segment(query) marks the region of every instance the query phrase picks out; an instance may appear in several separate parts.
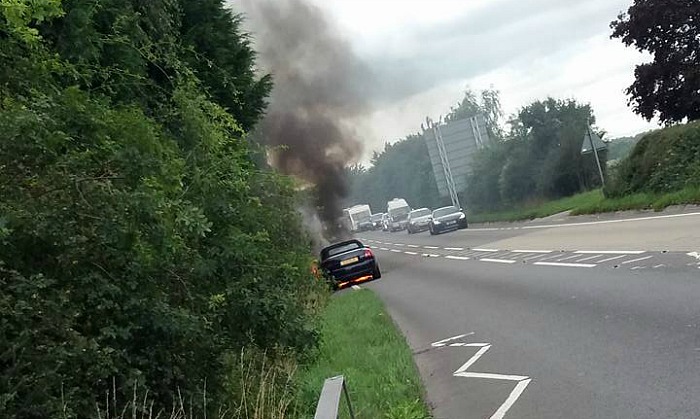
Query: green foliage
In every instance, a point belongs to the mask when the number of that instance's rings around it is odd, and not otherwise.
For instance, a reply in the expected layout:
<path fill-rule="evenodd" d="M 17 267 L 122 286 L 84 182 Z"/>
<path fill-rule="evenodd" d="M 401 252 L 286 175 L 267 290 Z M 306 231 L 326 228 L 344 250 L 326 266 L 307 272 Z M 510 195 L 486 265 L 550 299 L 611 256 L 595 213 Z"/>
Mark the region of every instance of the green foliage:
<path fill-rule="evenodd" d="M 654 57 L 652 62 L 638 65 L 635 70 L 635 81 L 627 90 L 634 111 L 648 120 L 658 117 L 661 122 L 670 123 L 700 119 L 700 57 L 697 52 L 700 48 L 700 3 L 694 0 L 635 0 L 634 4 L 610 24 L 613 31 L 611 37 L 620 39 L 626 45 L 648 53 Z"/>
<path fill-rule="evenodd" d="M 40 38 L 38 30 L 31 25 L 37 24 L 62 15 L 61 0 L 0 0 L 0 10 L 2 14 L 3 21 L 0 21 L 0 27 L 9 33 L 19 38 L 24 42 L 28 44 L 33 44 L 38 42 Z"/>
<path fill-rule="evenodd" d="M 253 346 L 299 358 L 317 343 L 315 316 L 324 295 L 323 286 L 310 275 L 310 242 L 302 227 L 293 182 L 273 172 L 263 171 L 253 163 L 243 127 L 221 97 L 189 63 L 199 57 L 194 41 L 182 37 L 182 5 L 170 0 L 147 2 L 65 0 L 65 18 L 39 24 L 39 14 L 30 14 L 40 36 L 30 49 L 25 40 L 11 35 L 6 19 L 0 27 L 0 186 L 0 418 L 91 417 L 109 390 L 120 400 L 131 400 L 131 393 L 148 391 L 157 408 L 169 408 L 180 396 L 213 409 L 233 407 L 240 398 L 230 383 L 230 361 L 243 347 Z M 238 98 L 241 112 L 251 121 L 259 114 L 265 91 L 250 77 L 238 81 L 247 99 Z M 232 48 L 247 49 L 247 41 L 241 36 L 236 47 L 225 43 L 236 38 L 237 24 L 229 13 L 205 15 L 198 20 L 229 19 L 229 34 L 212 47 L 224 55 Z M 253 74 L 253 53 L 226 66 L 227 75 Z M 6 4 L 40 5 L 45 2 L 2 2 Z M 213 9 L 223 10 L 223 2 L 215 2 Z M 208 400 L 201 394 L 206 383 Z"/>
<path fill-rule="evenodd" d="M 341 374 L 345 376 L 353 408 L 358 418 L 419 419 L 430 417 L 422 399 L 420 380 L 415 366 L 410 348 L 384 308 L 379 298 L 368 290 L 350 292 L 332 299 L 323 316 L 322 339 L 318 355 L 312 364 L 303 366 L 297 379 L 299 387 L 298 403 L 301 417 L 312 417 L 324 379 Z M 345 406 L 341 404 L 341 417 L 346 417 Z"/>
<path fill-rule="evenodd" d="M 581 155 L 580 150 L 588 120 L 593 121 L 592 109 L 587 105 L 582 105 L 573 100 L 557 100 L 550 98 L 544 101 L 537 101 L 521 109 L 517 117 L 510 121 L 511 129 L 506 139 L 477 154 L 465 194 L 465 200 L 469 208 L 477 212 L 497 211 L 539 201 L 569 196 L 600 185 L 599 177 L 593 154 Z M 604 165 L 607 158 L 605 151 L 599 154 Z"/>
<path fill-rule="evenodd" d="M 616 197 L 639 192 L 665 193 L 682 189 L 686 187 L 700 185 L 700 120 L 684 125 L 674 126 L 646 134 L 636 145 L 630 155 L 615 168 L 605 190 L 607 196 Z"/>

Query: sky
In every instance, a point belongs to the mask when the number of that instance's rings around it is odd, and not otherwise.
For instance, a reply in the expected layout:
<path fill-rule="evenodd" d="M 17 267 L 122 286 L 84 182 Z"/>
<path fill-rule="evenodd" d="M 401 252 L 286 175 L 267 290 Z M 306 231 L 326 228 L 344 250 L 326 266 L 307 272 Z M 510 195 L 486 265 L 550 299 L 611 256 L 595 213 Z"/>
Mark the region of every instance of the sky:
<path fill-rule="evenodd" d="M 309 0 L 320 8 L 367 69 L 372 78 L 372 98 L 369 112 L 353 121 L 365 145 L 363 161 L 386 142 L 393 142 L 418 131 L 426 116 L 436 119 L 460 101 L 466 88 L 477 91 L 491 87 L 499 90 L 505 114 L 510 115 L 533 101 L 551 96 L 559 99 L 572 98 L 592 105 L 597 119 L 597 126 L 607 131 L 609 138 L 632 135 L 658 126 L 633 114 L 623 90 L 633 82 L 635 64 L 650 60 L 648 56 L 625 46 L 617 39 L 610 39 L 610 22 L 631 5 L 631 0 Z"/>

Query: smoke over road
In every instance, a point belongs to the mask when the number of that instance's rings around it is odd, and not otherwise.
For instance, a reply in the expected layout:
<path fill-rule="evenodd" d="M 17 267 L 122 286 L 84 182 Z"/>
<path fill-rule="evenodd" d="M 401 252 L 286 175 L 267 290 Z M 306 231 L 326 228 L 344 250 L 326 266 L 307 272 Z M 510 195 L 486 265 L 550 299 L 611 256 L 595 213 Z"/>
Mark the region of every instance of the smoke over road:
<path fill-rule="evenodd" d="M 246 16 L 262 68 L 273 75 L 274 87 L 267 115 L 261 126 L 265 144 L 271 147 L 271 163 L 276 169 L 300 178 L 316 187 L 318 213 L 326 228 L 325 237 L 330 238 L 344 235 L 336 221 L 342 213 L 342 198 L 348 193 L 345 175 L 346 164 L 357 161 L 362 152 L 362 145 L 352 124 L 353 119 L 368 112 L 369 108 L 365 87 L 369 81 L 369 71 L 354 54 L 349 44 L 338 33 L 320 9 L 301 0 L 243 0 L 240 5 Z"/>

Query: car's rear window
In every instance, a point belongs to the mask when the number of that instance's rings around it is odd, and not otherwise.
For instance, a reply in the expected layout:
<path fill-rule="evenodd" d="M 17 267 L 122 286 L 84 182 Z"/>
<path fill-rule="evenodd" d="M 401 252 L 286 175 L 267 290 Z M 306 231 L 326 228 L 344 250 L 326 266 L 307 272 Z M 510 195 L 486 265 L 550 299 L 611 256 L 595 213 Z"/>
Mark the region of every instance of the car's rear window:
<path fill-rule="evenodd" d="M 322 259 L 326 259 L 333 256 L 352 250 L 361 248 L 363 246 L 359 242 L 353 241 L 336 246 L 330 247 L 323 250 L 321 255 Z"/>
<path fill-rule="evenodd" d="M 426 216 L 431 214 L 430 210 L 428 209 L 420 209 L 418 210 L 412 211 L 410 214 L 411 217 L 414 218 Z"/>
<path fill-rule="evenodd" d="M 437 218 L 440 217 L 458 212 L 459 211 L 456 207 L 452 206 L 448 206 L 450 207 L 446 207 L 438 209 L 434 211 L 433 216 Z"/>

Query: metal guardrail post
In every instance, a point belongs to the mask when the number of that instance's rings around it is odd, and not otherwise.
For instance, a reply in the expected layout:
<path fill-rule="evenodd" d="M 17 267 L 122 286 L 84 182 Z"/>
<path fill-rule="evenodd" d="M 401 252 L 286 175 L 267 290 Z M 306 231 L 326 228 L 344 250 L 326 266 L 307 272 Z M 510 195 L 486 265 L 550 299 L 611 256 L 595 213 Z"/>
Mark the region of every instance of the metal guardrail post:
<path fill-rule="evenodd" d="M 355 419 L 348 391 L 345 382 L 344 378 L 341 374 L 340 376 L 332 377 L 325 380 L 319 399 L 314 417 L 314 419 L 337 419 L 341 396 L 345 396 L 350 416 L 351 419 Z"/>

